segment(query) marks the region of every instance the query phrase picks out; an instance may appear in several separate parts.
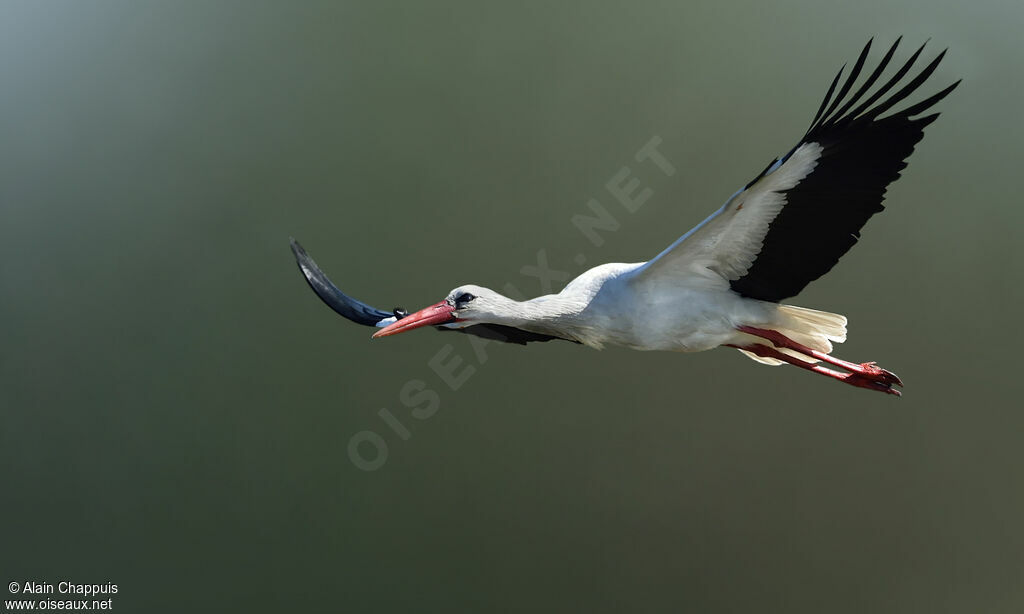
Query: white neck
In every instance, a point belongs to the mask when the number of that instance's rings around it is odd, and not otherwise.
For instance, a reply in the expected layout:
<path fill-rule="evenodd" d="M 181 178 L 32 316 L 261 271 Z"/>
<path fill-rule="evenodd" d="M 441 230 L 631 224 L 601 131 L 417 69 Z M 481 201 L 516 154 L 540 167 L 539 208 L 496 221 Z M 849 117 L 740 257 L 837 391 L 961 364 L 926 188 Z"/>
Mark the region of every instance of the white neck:
<path fill-rule="evenodd" d="M 556 327 L 561 323 L 573 320 L 587 305 L 588 301 L 583 297 L 575 296 L 565 296 L 561 294 L 543 296 L 524 301 L 517 301 L 501 295 L 495 294 L 487 297 L 487 307 L 480 305 L 482 313 L 473 320 L 480 322 L 495 323 L 509 326 L 522 327 L 530 325 L 543 326 L 550 329 Z"/>
<path fill-rule="evenodd" d="M 480 323 L 492 323 L 515 327 L 534 332 L 554 335 L 579 341 L 599 348 L 602 340 L 601 327 L 610 328 L 612 324 L 600 308 L 595 299 L 604 286 L 606 282 L 640 265 L 612 263 L 593 268 L 576 278 L 557 294 L 546 295 L 523 301 L 517 301 L 491 291 L 477 299 L 475 307 L 477 312 L 471 320 Z M 601 296 L 609 294 L 606 287 Z"/>

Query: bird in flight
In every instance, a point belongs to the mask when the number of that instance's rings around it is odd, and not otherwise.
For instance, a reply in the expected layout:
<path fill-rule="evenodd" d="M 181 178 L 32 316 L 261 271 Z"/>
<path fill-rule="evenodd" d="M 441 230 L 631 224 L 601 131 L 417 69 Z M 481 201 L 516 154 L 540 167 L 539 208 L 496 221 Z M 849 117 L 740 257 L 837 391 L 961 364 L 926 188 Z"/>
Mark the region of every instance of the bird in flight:
<path fill-rule="evenodd" d="M 757 362 L 770 365 L 789 364 L 858 387 L 899 396 L 902 382 L 895 374 L 872 363 L 853 363 L 831 356 L 833 342 L 845 342 L 847 318 L 842 315 L 779 303 L 829 271 L 859 238 L 859 232 L 870 217 L 881 211 L 887 186 L 899 177 L 910 154 L 938 113 L 922 115 L 951 92 L 959 81 L 912 105 L 892 111 L 926 81 L 943 58 L 945 50 L 903 84 L 923 50 L 923 45 L 884 82 L 880 79 L 901 41 L 897 39 L 874 69 L 854 91 L 872 46 L 869 40 L 837 92 L 844 68 L 835 76 L 807 132 L 787 154 L 777 158 L 715 212 L 648 262 L 603 264 L 581 274 L 557 293 L 519 302 L 478 285 L 460 285 L 439 302 L 415 312 L 378 310 L 341 292 L 293 238 L 290 245 L 302 272 L 314 292 L 337 313 L 356 323 L 379 328 L 374 339 L 429 326 L 517 344 L 561 339 L 599 349 L 610 344 L 641 350 L 696 352 L 723 346 L 735 348 Z"/>

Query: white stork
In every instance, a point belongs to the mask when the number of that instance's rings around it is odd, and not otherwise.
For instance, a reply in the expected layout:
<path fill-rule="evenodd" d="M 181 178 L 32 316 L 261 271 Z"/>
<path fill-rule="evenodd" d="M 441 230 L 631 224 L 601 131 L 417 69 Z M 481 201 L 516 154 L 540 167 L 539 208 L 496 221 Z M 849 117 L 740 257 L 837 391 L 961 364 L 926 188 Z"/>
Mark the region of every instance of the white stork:
<path fill-rule="evenodd" d="M 859 231 L 871 216 L 881 211 L 886 187 L 898 178 L 910 154 L 938 113 L 920 116 L 958 86 L 958 81 L 922 101 L 881 117 L 909 96 L 934 72 L 945 50 L 903 86 L 896 89 L 921 54 L 923 45 L 886 81 L 870 94 L 898 47 L 898 38 L 878 65 L 849 98 L 871 48 L 870 40 L 834 97 L 843 69 L 836 75 L 805 135 L 788 153 L 776 159 L 713 214 L 648 262 L 603 264 L 582 273 L 558 293 L 520 302 L 478 285 L 462 285 L 449 292 L 444 300 L 414 313 L 379 310 L 345 295 L 333 284 L 293 238 L 291 246 L 300 268 L 316 294 L 339 314 L 357 323 L 381 328 L 372 337 L 383 337 L 429 325 L 513 343 L 562 339 L 599 349 L 611 343 L 639 350 L 702 351 L 721 346 L 736 348 L 755 361 L 770 365 L 789 364 L 863 388 L 899 395 L 900 378 L 872 363 L 851 363 L 831 356 L 832 343 L 845 341 L 847 319 L 841 315 L 779 303 L 829 271 L 859 238 Z"/>

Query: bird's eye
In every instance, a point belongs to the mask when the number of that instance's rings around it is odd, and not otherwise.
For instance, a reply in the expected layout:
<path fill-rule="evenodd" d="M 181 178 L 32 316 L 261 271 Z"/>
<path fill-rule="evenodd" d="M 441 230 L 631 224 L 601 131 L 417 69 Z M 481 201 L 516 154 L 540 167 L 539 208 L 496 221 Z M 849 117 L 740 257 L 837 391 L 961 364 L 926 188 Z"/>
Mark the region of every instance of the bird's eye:
<path fill-rule="evenodd" d="M 461 305 L 466 303 L 476 298 L 475 296 L 469 293 L 463 293 L 456 297 L 455 301 L 457 305 Z"/>

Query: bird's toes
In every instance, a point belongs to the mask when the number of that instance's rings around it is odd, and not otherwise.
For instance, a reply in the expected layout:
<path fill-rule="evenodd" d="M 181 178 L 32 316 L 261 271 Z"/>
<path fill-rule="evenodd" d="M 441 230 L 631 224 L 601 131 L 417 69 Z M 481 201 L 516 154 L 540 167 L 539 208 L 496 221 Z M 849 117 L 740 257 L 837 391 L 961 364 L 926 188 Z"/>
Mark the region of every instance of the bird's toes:
<path fill-rule="evenodd" d="M 876 362 L 869 362 L 865 363 L 861 363 L 862 375 L 869 377 L 879 382 L 891 385 L 903 386 L 903 382 L 897 375 L 892 372 L 877 366 Z"/>
<path fill-rule="evenodd" d="M 899 385 L 897 377 L 895 381 L 888 381 L 879 376 L 859 373 L 851 373 L 843 380 L 847 383 L 854 386 L 886 393 L 901 397 L 901 392 L 892 386 Z"/>

